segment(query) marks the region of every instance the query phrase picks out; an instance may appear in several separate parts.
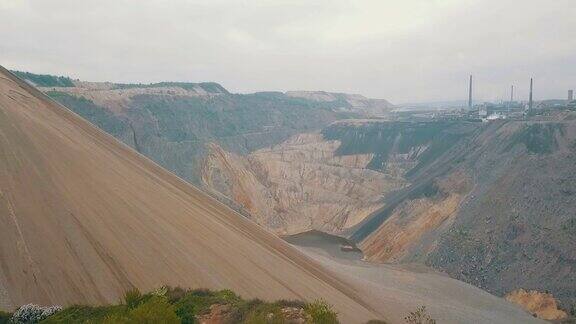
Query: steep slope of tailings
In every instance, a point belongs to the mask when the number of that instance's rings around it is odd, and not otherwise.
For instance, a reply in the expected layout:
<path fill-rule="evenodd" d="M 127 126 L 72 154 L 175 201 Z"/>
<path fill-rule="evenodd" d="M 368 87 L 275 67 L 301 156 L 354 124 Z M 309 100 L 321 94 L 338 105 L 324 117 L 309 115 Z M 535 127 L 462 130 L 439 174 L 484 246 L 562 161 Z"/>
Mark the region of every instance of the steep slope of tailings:
<path fill-rule="evenodd" d="M 0 67 L 0 293 L 0 305 L 9 309 L 28 302 L 45 304 L 102 303 L 117 301 L 124 291 L 133 287 L 147 290 L 164 284 L 191 287 L 230 288 L 247 297 L 312 299 L 322 297 L 335 306 L 344 322 L 358 322 L 382 316 L 364 306 L 354 291 L 327 273 L 323 268 L 276 237 L 263 230 L 99 130 L 76 115 L 47 99 L 36 90 Z"/>

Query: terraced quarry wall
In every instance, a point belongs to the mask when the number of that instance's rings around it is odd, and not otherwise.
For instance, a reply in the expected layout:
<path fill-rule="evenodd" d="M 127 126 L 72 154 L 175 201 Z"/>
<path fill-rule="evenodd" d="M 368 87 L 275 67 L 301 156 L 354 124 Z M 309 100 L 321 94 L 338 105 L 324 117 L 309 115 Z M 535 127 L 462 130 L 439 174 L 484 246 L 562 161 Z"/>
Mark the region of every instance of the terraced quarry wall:
<path fill-rule="evenodd" d="M 402 177 L 392 176 L 364 168 L 374 157 L 370 154 L 339 156 L 335 153 L 340 144 L 338 141 L 325 141 L 320 133 L 296 135 L 278 145 L 255 151 L 246 156 L 242 156 L 224 151 L 221 147 L 213 144 L 204 164 L 202 179 L 208 189 L 230 198 L 250 213 L 251 217 L 264 226 L 280 234 L 292 234 L 314 229 L 330 232 L 339 232 L 353 226 L 382 206 L 381 200 L 386 193 L 397 190 L 406 184 Z"/>

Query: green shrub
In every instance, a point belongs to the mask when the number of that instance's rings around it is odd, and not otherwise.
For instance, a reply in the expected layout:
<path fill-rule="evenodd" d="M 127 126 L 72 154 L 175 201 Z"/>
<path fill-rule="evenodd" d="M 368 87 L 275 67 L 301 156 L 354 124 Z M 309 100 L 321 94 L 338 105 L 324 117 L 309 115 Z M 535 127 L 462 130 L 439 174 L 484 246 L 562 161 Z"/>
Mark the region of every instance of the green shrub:
<path fill-rule="evenodd" d="M 217 300 L 218 298 L 218 303 L 232 304 L 236 304 L 242 301 L 242 299 L 232 291 L 227 289 L 216 292 L 215 296 Z"/>
<path fill-rule="evenodd" d="M 323 300 L 317 300 L 313 302 L 305 305 L 305 311 L 311 316 L 313 323 L 318 324 L 329 324 L 338 323 L 337 313 L 331 309 L 333 308 Z"/>
<path fill-rule="evenodd" d="M 281 308 L 278 304 L 264 303 L 253 303 L 250 308 L 243 310 L 246 312 L 243 317 L 244 317 L 242 322 L 246 324 L 280 324 L 284 323 L 284 319 L 281 312 Z"/>
<path fill-rule="evenodd" d="M 282 300 L 272 303 L 267 303 L 257 299 L 242 302 L 239 306 L 238 312 L 240 316 L 239 322 L 250 324 L 271 323 L 283 323 L 287 320 L 282 312 L 283 308 L 294 308 L 305 309 L 306 305 L 304 302 L 295 300 Z"/>
<path fill-rule="evenodd" d="M 281 299 L 283 300 L 279 300 L 275 303 L 283 307 L 289 307 L 300 308 L 304 309 L 306 305 L 306 303 L 302 301 L 298 300 L 287 300 Z"/>
<path fill-rule="evenodd" d="M 338 323 L 336 314 L 327 303 L 322 300 L 307 304 L 300 301 L 282 300 L 273 303 L 265 302 L 257 299 L 245 300 L 229 290 L 213 291 L 204 289 L 190 290 L 179 288 L 163 287 L 150 293 L 142 294 L 136 289 L 126 292 L 124 297 L 123 304 L 118 305 L 94 307 L 78 305 L 70 306 L 47 318 L 40 323 L 45 324 L 81 323 L 86 324 L 109 324 L 113 323 L 130 324 L 164 323 L 168 324 L 177 323 L 189 324 L 198 323 L 199 317 L 210 314 L 212 305 L 223 305 L 217 310 L 225 313 L 226 320 L 235 323 L 260 324 L 278 324 L 287 322 L 285 316 L 301 316 L 309 324 L 329 324 Z M 9 324 L 10 314 L 0 312 L 0 324 Z"/>
<path fill-rule="evenodd" d="M 181 299 L 187 294 L 191 291 L 180 287 L 167 287 L 167 291 L 165 295 L 168 299 L 169 302 L 173 304 L 174 303 Z"/>
<path fill-rule="evenodd" d="M 244 301 L 238 305 L 238 312 L 243 322 L 248 316 L 248 315 L 255 311 L 261 305 L 265 303 L 262 300 L 258 299 L 250 299 L 252 300 Z"/>
<path fill-rule="evenodd" d="M 155 297 L 145 303 L 139 306 L 135 309 L 130 311 L 130 316 L 134 319 L 134 323 L 164 323 L 168 324 L 173 323 L 180 323 L 180 319 L 178 317 L 175 312 L 174 306 L 168 303 L 167 298 Z"/>
<path fill-rule="evenodd" d="M 208 290 L 194 290 L 188 292 L 175 303 L 174 304 L 177 314 L 181 320 L 183 324 L 190 324 L 195 322 L 196 315 L 203 313 L 208 311 L 210 306 L 215 299 L 215 293 Z"/>
<path fill-rule="evenodd" d="M 2 311 L 0 311 L 0 324 L 7 324 L 9 321 L 12 315 L 9 313 Z"/>
<path fill-rule="evenodd" d="M 27 72 L 17 71 L 11 71 L 20 78 L 33 82 L 36 86 L 43 87 L 72 87 L 75 85 L 70 78 L 61 76 L 57 76 L 40 74 L 35 74 Z"/>
<path fill-rule="evenodd" d="M 138 289 L 134 288 L 126 292 L 124 296 L 124 301 L 127 306 L 131 309 L 137 307 L 140 303 L 142 299 L 142 295 L 140 291 Z"/>
<path fill-rule="evenodd" d="M 175 298 L 176 295 L 182 295 L 179 299 L 173 302 L 176 310 L 176 314 L 181 318 L 183 324 L 194 323 L 195 321 L 196 315 L 203 314 L 209 311 L 211 305 L 218 304 L 225 304 L 230 305 L 238 309 L 243 300 L 233 292 L 229 290 L 223 290 L 215 292 L 204 289 L 190 290 L 183 294 L 183 296 L 181 291 L 168 291 L 167 294 L 168 298 Z"/>
<path fill-rule="evenodd" d="M 42 324 L 87 323 L 102 323 L 106 317 L 126 313 L 128 310 L 125 305 L 105 306 L 95 307 L 80 305 L 75 305 L 66 308 L 63 310 L 49 317 L 40 323 Z"/>
<path fill-rule="evenodd" d="M 106 324 L 115 324 L 119 323 L 124 324 L 153 324 L 157 323 L 170 324 L 177 324 L 181 323 L 180 319 L 175 312 L 174 306 L 169 303 L 165 297 L 153 296 L 133 309 L 130 309 L 127 313 L 121 314 L 114 314 L 107 317 L 103 322 Z"/>

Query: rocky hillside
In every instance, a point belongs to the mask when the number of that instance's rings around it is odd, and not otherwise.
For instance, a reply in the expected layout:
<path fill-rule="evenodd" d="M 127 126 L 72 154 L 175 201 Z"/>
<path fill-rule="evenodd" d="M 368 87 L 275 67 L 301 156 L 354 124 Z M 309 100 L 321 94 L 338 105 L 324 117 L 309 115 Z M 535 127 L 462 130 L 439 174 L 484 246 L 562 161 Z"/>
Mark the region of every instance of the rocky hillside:
<path fill-rule="evenodd" d="M 372 120 L 346 120 L 334 123 L 320 133 L 300 134 L 270 148 L 261 149 L 244 156 L 234 155 L 213 144 L 203 167 L 203 182 L 212 190 L 232 199 L 238 205 L 248 211 L 256 221 L 280 234 L 293 234 L 313 229 L 333 233 L 340 233 L 349 230 L 375 211 L 384 207 L 384 197 L 409 185 L 409 171 L 414 171 L 446 150 L 464 134 L 468 133 L 475 125 L 463 125 L 456 123 L 403 123 Z"/>
<path fill-rule="evenodd" d="M 312 229 L 349 236 L 363 250 L 366 259 L 375 262 L 424 263 L 446 272 L 455 277 L 502 296 L 511 291 L 522 288 L 553 292 L 565 308 L 575 301 L 576 285 L 573 280 L 576 244 L 573 236 L 575 220 L 573 214 L 576 209 L 573 159 L 576 152 L 576 124 L 568 114 L 549 121 L 514 121 L 485 124 L 461 122 L 391 122 L 372 120 L 348 120 L 335 122 L 317 134 L 300 135 L 273 147 L 259 150 L 241 158 L 218 151 L 207 158 L 206 184 L 246 207 L 260 223 L 281 233 L 292 233 Z"/>
<path fill-rule="evenodd" d="M 385 197 L 384 207 L 365 220 L 351 232 L 351 238 L 359 243 L 368 260 L 383 262 L 422 262 L 447 272 L 452 276 L 471 283 L 499 295 L 521 288 L 552 292 L 567 307 L 575 301 L 576 293 L 576 245 L 575 234 L 576 186 L 576 166 L 573 162 L 576 157 L 576 124 L 571 117 L 554 121 L 504 121 L 481 125 L 468 124 L 446 125 L 425 136 L 433 139 L 428 147 L 405 174 L 410 185 Z M 341 153 L 375 152 L 375 160 L 368 167 L 386 169 L 390 158 L 387 148 L 403 147 L 403 152 L 420 148 L 418 137 L 407 136 L 398 130 L 395 142 L 387 136 L 369 136 L 379 127 L 371 125 L 354 132 L 347 128 L 333 133 L 345 143 L 350 142 L 350 149 Z M 423 126 L 415 124 L 402 129 L 415 129 L 422 134 L 430 131 L 430 125 Z M 391 132 L 391 127 L 381 125 L 379 135 Z"/>
<path fill-rule="evenodd" d="M 381 201 L 384 194 L 405 186 L 403 179 L 365 168 L 373 158 L 373 154 L 336 155 L 341 142 L 334 140 L 326 140 L 318 133 L 296 135 L 278 145 L 258 150 L 244 156 L 227 152 L 213 143 L 202 170 L 202 179 L 206 186 L 210 190 L 230 198 L 248 212 L 260 224 L 280 234 L 292 234 L 314 229 L 330 232 L 339 232 L 354 225 L 382 206 Z"/>

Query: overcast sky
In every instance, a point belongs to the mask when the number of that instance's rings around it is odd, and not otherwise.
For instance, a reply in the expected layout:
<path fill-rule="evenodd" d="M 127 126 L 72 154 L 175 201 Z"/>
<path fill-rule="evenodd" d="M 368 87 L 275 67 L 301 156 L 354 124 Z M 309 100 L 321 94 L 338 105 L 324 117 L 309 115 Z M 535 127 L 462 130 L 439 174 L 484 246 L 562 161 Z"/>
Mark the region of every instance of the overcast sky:
<path fill-rule="evenodd" d="M 133 0 L 0 0 L 0 64 L 10 69 L 64 75 L 91 81 L 135 82 L 178 81 L 217 81 L 232 92 L 252 92 L 268 90 L 320 90 L 359 93 L 372 97 L 389 99 L 393 103 L 466 99 L 468 74 L 474 74 L 476 97 L 489 100 L 507 98 L 511 83 L 518 86 L 518 96 L 526 96 L 530 76 L 535 76 L 535 98 L 565 98 L 568 88 L 576 88 L 576 0 L 385 0 L 363 1 L 328 0 L 283 1 L 247 0 Z"/>

